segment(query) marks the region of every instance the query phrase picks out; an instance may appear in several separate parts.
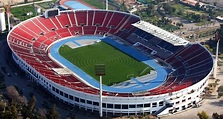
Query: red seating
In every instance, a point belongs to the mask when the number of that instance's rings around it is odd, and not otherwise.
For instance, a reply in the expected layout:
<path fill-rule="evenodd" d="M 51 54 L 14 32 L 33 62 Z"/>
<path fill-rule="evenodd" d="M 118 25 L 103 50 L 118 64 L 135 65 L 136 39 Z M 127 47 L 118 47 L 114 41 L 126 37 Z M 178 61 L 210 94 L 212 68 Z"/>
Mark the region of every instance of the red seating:
<path fill-rule="evenodd" d="M 83 30 L 85 35 L 90 34 L 94 34 L 96 29 L 96 26 L 89 26 L 82 28 L 85 30 Z"/>
<path fill-rule="evenodd" d="M 123 22 L 123 19 L 127 19 L 126 18 L 125 14 L 117 13 L 113 13 L 110 20 L 109 21 L 107 25 L 107 27 L 114 26 L 115 29 L 117 27 L 119 23 Z"/>
<path fill-rule="evenodd" d="M 63 28 L 62 24 L 59 22 L 63 22 L 62 21 L 58 21 L 57 18 L 58 17 L 52 17 L 50 18 L 49 18 L 55 26 L 57 30 L 58 29 Z"/>
<path fill-rule="evenodd" d="M 80 34 L 82 34 L 82 28 L 80 27 L 73 27 L 69 28 L 70 31 L 73 36 L 77 35 L 77 33 Z"/>
<path fill-rule="evenodd" d="M 95 11 L 95 16 L 93 20 L 93 25 L 97 25 L 97 24 L 101 26 L 102 26 L 102 25 L 107 13 L 107 11 L 97 11 L 96 13 Z"/>
<path fill-rule="evenodd" d="M 74 12 L 69 12 L 68 15 L 69 20 L 70 18 L 71 26 L 77 26 L 76 23 L 76 17 L 74 16 Z"/>
<path fill-rule="evenodd" d="M 48 30 L 55 29 L 56 27 L 51 21 L 49 18 L 45 19 L 44 17 L 38 17 L 37 19 L 40 21 L 42 21 L 40 22 L 48 28 Z"/>
<path fill-rule="evenodd" d="M 70 21 L 68 17 L 67 12 L 64 12 L 63 14 L 62 12 L 58 18 L 57 16 L 58 22 L 59 20 L 62 26 L 63 27 L 67 26 L 71 26 Z"/>
<path fill-rule="evenodd" d="M 48 38 L 52 38 L 58 35 L 55 31 L 51 31 L 53 32 L 49 32 L 45 34 L 43 35 Z"/>
<path fill-rule="evenodd" d="M 109 27 L 108 24 L 110 22 L 113 12 L 107 12 L 105 17 L 101 25 L 104 27 Z"/>
<path fill-rule="evenodd" d="M 47 28 L 49 27 L 44 25 L 41 23 L 42 22 L 37 19 L 39 18 L 34 18 L 33 17 L 32 22 L 36 24 L 35 25 L 39 27 L 42 31 L 47 32 L 51 29 Z"/>
<path fill-rule="evenodd" d="M 78 22 L 77 21 L 78 25 L 78 26 L 85 25 L 87 25 L 87 12 L 83 11 L 77 11 L 79 12 L 75 12 L 76 18 Z"/>
<path fill-rule="evenodd" d="M 62 38 L 70 36 L 72 36 L 72 33 L 71 35 L 67 28 L 62 28 L 55 31 L 62 37 Z"/>
<path fill-rule="evenodd" d="M 93 22 L 94 20 L 95 12 L 93 11 L 89 11 L 87 15 L 87 19 L 88 17 L 87 22 L 87 26 L 94 26 Z"/>
<path fill-rule="evenodd" d="M 41 35 L 39 34 L 44 32 L 44 30 L 43 30 L 33 22 L 31 20 L 29 23 L 28 21 L 25 25 L 24 23 L 24 30 L 26 30 L 27 32 L 27 30 L 31 33 L 38 35 L 37 36 Z"/>
<path fill-rule="evenodd" d="M 9 35 L 17 36 L 14 38 L 18 39 L 20 39 L 25 40 L 30 42 L 33 38 L 36 38 L 27 32 L 25 32 L 25 31 L 18 28 L 17 28 L 13 30 L 15 31 L 13 32 Z M 16 38 L 16 37 L 17 37 L 18 38 Z"/>

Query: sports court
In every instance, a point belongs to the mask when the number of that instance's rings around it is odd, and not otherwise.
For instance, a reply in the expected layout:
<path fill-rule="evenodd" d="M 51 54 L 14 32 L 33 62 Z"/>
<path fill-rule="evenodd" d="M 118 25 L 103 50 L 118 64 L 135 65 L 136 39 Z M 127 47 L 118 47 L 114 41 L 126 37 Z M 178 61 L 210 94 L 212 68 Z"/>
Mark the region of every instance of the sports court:
<path fill-rule="evenodd" d="M 92 9 L 98 9 L 93 6 L 90 6 L 90 5 L 86 3 L 81 0 L 61 0 L 60 3 L 62 5 L 69 8 L 76 10 L 87 9 L 87 10 Z"/>

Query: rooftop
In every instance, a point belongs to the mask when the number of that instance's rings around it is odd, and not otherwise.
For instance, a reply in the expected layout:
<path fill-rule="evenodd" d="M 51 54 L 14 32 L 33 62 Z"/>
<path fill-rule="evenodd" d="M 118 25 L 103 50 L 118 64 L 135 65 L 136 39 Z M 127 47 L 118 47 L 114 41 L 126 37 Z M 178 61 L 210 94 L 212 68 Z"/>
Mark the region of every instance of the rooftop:
<path fill-rule="evenodd" d="M 173 34 L 158 27 L 147 22 L 143 21 L 139 21 L 139 22 L 132 24 L 134 26 L 145 31 L 146 32 L 151 34 L 157 37 L 162 39 L 163 40 L 172 44 L 175 46 L 187 45 L 190 42 Z"/>

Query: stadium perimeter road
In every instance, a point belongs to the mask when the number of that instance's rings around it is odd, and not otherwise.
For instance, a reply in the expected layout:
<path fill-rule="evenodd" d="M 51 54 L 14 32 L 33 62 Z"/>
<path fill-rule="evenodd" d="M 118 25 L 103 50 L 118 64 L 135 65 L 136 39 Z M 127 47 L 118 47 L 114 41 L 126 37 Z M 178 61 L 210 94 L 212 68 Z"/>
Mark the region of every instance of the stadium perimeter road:
<path fill-rule="evenodd" d="M 76 115 L 78 119 L 97 119 L 98 114 L 96 113 L 91 113 L 86 111 L 80 110 L 77 108 L 72 108 L 53 98 L 47 92 L 40 88 L 39 87 L 35 88 L 32 86 L 34 86 L 34 82 L 32 82 L 29 80 L 24 76 L 20 76 L 13 66 L 7 64 L 8 60 L 9 61 L 8 57 L 9 49 L 7 43 L 5 39 L 0 39 L 0 67 L 5 67 L 6 71 L 6 72 L 10 74 L 10 76 L 5 75 L 5 78 L 4 76 L 6 86 L 14 85 L 18 87 L 19 89 L 27 99 L 28 101 L 31 97 L 31 93 L 32 94 L 36 97 L 37 100 L 36 105 L 35 107 L 38 109 L 42 108 L 46 108 L 46 105 L 50 108 L 53 103 L 56 104 L 57 108 L 57 109 L 60 114 L 61 119 L 66 119 L 66 117 L 72 113 L 72 115 Z M 44 105 L 45 103 L 45 106 L 42 105 Z M 1 68 L 0 70 L 1 72 Z"/>

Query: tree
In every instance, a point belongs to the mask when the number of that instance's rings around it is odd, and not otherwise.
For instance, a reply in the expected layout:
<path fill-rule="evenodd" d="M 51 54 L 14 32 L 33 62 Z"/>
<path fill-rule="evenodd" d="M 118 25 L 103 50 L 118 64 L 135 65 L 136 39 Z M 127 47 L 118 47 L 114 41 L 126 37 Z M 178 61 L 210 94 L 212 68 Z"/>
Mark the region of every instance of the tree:
<path fill-rule="evenodd" d="M 47 118 L 50 119 L 59 119 L 59 114 L 56 109 L 56 105 L 55 104 L 50 108 L 52 109 L 48 110 L 47 114 Z"/>
<path fill-rule="evenodd" d="M 22 111 L 22 113 L 23 117 L 29 118 L 33 118 L 32 119 L 36 116 L 35 112 L 35 108 L 36 98 L 35 96 L 31 96 L 33 97 L 28 101 L 27 105 L 23 106 Z"/>
<path fill-rule="evenodd" d="M 200 5 L 198 1 L 195 5 L 196 10 L 197 9 L 200 9 Z"/>
<path fill-rule="evenodd" d="M 18 110 L 16 106 L 15 105 L 11 105 L 10 110 L 9 109 L 12 119 L 17 119 L 18 115 Z"/>
<path fill-rule="evenodd" d="M 176 4 L 180 2 L 180 0 L 174 0 L 175 5 Z"/>
<path fill-rule="evenodd" d="M 19 94 L 15 87 L 13 86 L 8 86 L 6 89 L 6 90 L 8 97 L 12 98 L 10 99 L 15 99 L 18 95 L 19 97 Z"/>
<path fill-rule="evenodd" d="M 213 49 L 208 45 L 203 45 L 212 53 L 213 53 Z"/>
<path fill-rule="evenodd" d="M 209 117 L 205 111 L 201 111 L 203 112 L 198 112 L 197 116 L 199 116 L 199 119 L 209 119 Z"/>
<path fill-rule="evenodd" d="M 176 26 L 181 27 L 182 26 L 183 28 L 183 24 L 181 22 L 177 22 L 176 25 Z"/>
<path fill-rule="evenodd" d="M 1 101 L 0 102 L 0 111 L 4 112 L 5 110 L 6 105 L 7 107 L 6 102 L 2 101 Z"/>
<path fill-rule="evenodd" d="M 181 9 L 179 9 L 177 13 L 179 15 L 183 15 L 183 10 Z"/>
<path fill-rule="evenodd" d="M 172 7 L 170 4 L 171 3 L 163 3 L 163 9 L 167 12 L 165 13 L 170 14 L 176 11 L 176 8 Z"/>
<path fill-rule="evenodd" d="M 29 100 L 28 104 L 28 108 L 31 113 L 34 109 L 36 101 L 36 97 L 33 95 L 31 99 Z"/>
<path fill-rule="evenodd" d="M 17 104 L 26 105 L 27 104 L 27 100 L 26 100 L 25 96 L 20 96 L 17 90 L 14 86 L 8 86 L 6 89 L 6 90 L 8 97 L 15 101 Z"/>
<path fill-rule="evenodd" d="M 196 22 L 200 22 L 201 20 L 201 16 L 199 14 L 195 14 L 193 13 L 191 14 L 190 15 L 191 19 Z"/>
<path fill-rule="evenodd" d="M 220 115 L 217 113 L 213 113 L 212 116 L 213 119 L 223 119 L 223 115 L 221 113 Z"/>
<path fill-rule="evenodd" d="M 217 6 L 218 2 L 216 1 L 212 3 L 214 4 L 212 5 Z"/>
<path fill-rule="evenodd" d="M 45 109 L 39 109 L 38 112 L 38 119 L 47 119 L 46 113 L 47 113 Z"/>
<path fill-rule="evenodd" d="M 154 16 L 155 15 L 155 11 L 154 6 L 153 4 L 148 4 L 147 7 L 146 11 L 148 16 Z"/>

